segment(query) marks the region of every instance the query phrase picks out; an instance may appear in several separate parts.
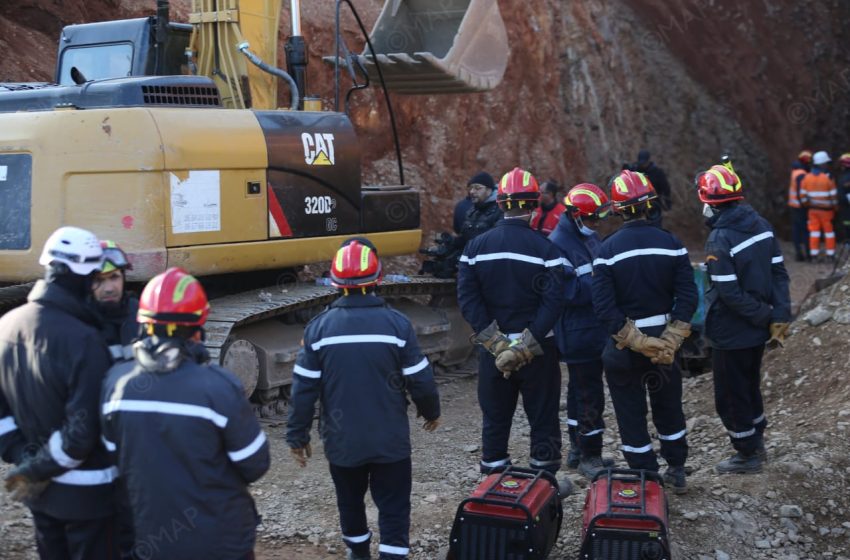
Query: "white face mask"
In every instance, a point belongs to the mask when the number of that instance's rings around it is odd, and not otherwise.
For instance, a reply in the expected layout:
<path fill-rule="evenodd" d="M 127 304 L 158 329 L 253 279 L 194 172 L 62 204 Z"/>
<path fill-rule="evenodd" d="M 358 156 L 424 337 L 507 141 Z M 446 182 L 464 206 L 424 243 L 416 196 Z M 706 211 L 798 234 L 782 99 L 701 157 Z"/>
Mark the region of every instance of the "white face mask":
<path fill-rule="evenodd" d="M 594 234 L 595 232 L 594 230 L 590 228 L 583 224 L 582 224 L 579 229 L 582 234 L 586 236 L 590 236 Z"/>
<path fill-rule="evenodd" d="M 711 206 L 708 204 L 704 204 L 702 212 L 702 215 L 706 218 L 710 218 L 714 217 L 715 213 L 715 209 Z"/>

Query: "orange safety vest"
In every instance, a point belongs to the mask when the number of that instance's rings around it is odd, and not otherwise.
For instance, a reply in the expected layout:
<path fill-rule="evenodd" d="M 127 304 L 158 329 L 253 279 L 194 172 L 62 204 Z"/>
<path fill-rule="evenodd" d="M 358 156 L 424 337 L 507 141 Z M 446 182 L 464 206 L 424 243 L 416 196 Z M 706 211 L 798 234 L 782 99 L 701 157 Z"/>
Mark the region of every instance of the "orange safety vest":
<path fill-rule="evenodd" d="M 804 176 L 807 172 L 803 169 L 792 169 L 788 195 L 788 206 L 794 208 L 800 208 L 801 205 L 798 194 L 798 185 L 799 177 Z"/>
<path fill-rule="evenodd" d="M 830 210 L 836 208 L 837 198 L 837 188 L 835 182 L 828 173 L 821 172 L 819 173 L 808 173 L 803 179 L 801 184 L 800 193 L 801 201 L 812 209 Z"/>

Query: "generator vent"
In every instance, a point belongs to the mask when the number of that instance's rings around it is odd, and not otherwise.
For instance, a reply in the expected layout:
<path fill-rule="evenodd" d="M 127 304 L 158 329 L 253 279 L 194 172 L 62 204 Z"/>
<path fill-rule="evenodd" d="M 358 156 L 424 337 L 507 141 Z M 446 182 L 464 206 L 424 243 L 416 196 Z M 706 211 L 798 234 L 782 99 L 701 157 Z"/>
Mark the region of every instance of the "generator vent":
<path fill-rule="evenodd" d="M 215 86 L 195 85 L 191 86 L 179 85 L 142 85 L 142 92 L 145 105 L 173 106 L 197 106 L 220 107 L 221 103 L 218 90 Z"/>

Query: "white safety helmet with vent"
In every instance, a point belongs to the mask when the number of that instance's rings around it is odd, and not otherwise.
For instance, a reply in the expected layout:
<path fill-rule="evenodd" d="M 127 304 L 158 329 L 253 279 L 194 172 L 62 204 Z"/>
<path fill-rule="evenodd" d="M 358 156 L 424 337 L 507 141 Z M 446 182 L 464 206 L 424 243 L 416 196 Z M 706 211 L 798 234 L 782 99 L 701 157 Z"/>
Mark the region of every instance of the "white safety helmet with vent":
<path fill-rule="evenodd" d="M 813 159 L 813 163 L 816 165 L 823 165 L 827 163 L 831 162 L 831 158 L 826 151 L 819 151 L 814 154 Z"/>
<path fill-rule="evenodd" d="M 42 266 L 48 266 L 54 263 L 63 263 L 75 274 L 84 276 L 101 269 L 103 258 L 103 252 L 98 237 L 86 230 L 70 226 L 66 226 L 58 229 L 49 237 L 44 246 L 39 262 Z"/>

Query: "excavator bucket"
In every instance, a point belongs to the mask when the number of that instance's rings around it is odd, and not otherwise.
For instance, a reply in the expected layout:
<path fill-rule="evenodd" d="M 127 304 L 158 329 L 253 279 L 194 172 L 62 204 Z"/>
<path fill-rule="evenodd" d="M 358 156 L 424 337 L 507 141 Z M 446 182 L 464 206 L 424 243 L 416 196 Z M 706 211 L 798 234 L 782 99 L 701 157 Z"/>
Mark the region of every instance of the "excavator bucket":
<path fill-rule="evenodd" d="M 500 12 L 497 0 L 387 0 L 373 29 L 370 37 L 389 90 L 404 94 L 456 93 L 486 91 L 495 88 L 502 80 L 507 64 L 509 53 L 506 30 Z M 379 81 L 374 59 L 367 47 L 360 60 L 374 84 Z"/>

